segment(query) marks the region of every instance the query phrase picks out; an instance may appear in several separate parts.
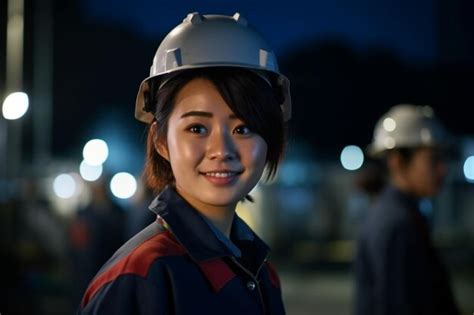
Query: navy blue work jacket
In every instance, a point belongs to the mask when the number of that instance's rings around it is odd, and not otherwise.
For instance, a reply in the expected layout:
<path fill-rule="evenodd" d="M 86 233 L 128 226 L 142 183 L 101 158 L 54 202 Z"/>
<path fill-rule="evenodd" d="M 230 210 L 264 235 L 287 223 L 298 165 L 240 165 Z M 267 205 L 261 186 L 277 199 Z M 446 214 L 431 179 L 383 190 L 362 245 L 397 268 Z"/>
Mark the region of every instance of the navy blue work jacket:
<path fill-rule="evenodd" d="M 450 287 L 447 274 L 430 239 L 428 226 L 426 220 L 419 211 L 418 200 L 405 194 L 393 187 L 388 187 L 383 192 L 369 213 L 366 223 L 362 229 L 359 241 L 355 263 L 356 281 L 355 315 L 362 315 L 416 315 L 453 315 L 458 313 Z"/>
<path fill-rule="evenodd" d="M 85 293 L 78 314 L 147 314 L 154 315 L 223 314 L 227 315 L 238 314 L 285 314 L 278 275 L 267 259 L 270 250 L 237 215 L 233 222 L 231 233 L 231 242 L 224 240 L 210 223 L 178 195 L 174 189 L 168 187 L 154 200 L 150 207 L 158 216 L 158 220 L 146 228 L 122 246 L 102 268 L 91 282 Z"/>

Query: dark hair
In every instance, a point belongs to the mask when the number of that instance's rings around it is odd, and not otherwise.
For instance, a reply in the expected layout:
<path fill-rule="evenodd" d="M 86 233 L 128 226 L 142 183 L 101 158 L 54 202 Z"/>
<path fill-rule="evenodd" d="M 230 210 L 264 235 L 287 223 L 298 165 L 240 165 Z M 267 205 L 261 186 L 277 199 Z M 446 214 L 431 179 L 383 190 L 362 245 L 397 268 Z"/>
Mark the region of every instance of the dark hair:
<path fill-rule="evenodd" d="M 419 148 L 415 148 L 403 147 L 401 148 L 397 148 L 392 150 L 392 152 L 398 153 L 400 156 L 402 161 L 405 165 L 409 163 L 412 159 L 416 152 Z"/>
<path fill-rule="evenodd" d="M 148 127 L 147 156 L 144 172 L 148 185 L 157 191 L 161 190 L 164 186 L 174 183 L 174 177 L 169 162 L 158 154 L 155 148 L 155 141 L 159 139 L 166 139 L 169 119 L 174 107 L 175 98 L 179 91 L 189 82 L 197 78 L 204 78 L 213 83 L 225 101 L 236 116 L 247 124 L 249 128 L 261 136 L 267 144 L 266 169 L 266 180 L 272 179 L 275 174 L 286 144 L 286 127 L 280 105 L 282 101 L 276 89 L 271 86 L 259 75 L 249 70 L 239 68 L 223 67 L 214 67 L 201 69 L 187 70 L 170 78 L 155 94 L 155 119 Z M 150 128 L 154 121 L 157 123 L 156 134 Z"/>
<path fill-rule="evenodd" d="M 375 197 L 381 192 L 387 181 L 386 176 L 387 171 L 384 161 L 373 159 L 368 158 L 364 163 L 363 167 L 356 173 L 355 180 L 355 186 L 359 189 L 364 192 L 371 197 Z"/>

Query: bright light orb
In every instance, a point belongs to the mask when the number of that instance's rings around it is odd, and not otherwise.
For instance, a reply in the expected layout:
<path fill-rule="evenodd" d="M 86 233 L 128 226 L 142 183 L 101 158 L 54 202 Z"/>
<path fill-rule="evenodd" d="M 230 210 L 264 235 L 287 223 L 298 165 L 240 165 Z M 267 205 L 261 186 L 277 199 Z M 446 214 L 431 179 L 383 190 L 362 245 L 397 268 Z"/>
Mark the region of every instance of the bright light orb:
<path fill-rule="evenodd" d="M 396 128 L 396 122 L 393 118 L 389 117 L 388 117 L 384 119 L 383 123 L 383 127 L 386 131 L 391 132 L 395 130 Z"/>
<path fill-rule="evenodd" d="M 467 181 L 472 182 L 474 182 L 474 156 L 470 156 L 465 160 L 463 168 L 464 174 L 464 175 Z"/>
<path fill-rule="evenodd" d="M 75 193 L 77 188 L 77 185 L 74 179 L 71 175 L 67 174 L 60 174 L 54 179 L 53 184 L 53 190 L 56 195 L 60 198 L 64 199 L 68 199 L 72 197 Z"/>
<path fill-rule="evenodd" d="M 108 147 L 106 142 L 100 139 L 94 139 L 87 142 L 83 149 L 83 157 L 87 164 L 95 166 L 103 164 L 107 160 L 109 152 Z"/>
<path fill-rule="evenodd" d="M 83 179 L 87 181 L 95 181 L 102 175 L 103 169 L 102 165 L 92 165 L 88 164 L 85 160 L 83 161 L 82 161 L 79 168 L 80 174 Z"/>
<path fill-rule="evenodd" d="M 27 94 L 23 92 L 15 92 L 8 95 L 3 102 L 2 111 L 4 118 L 8 120 L 15 120 L 20 118 L 27 112 L 29 105 L 29 99 Z"/>
<path fill-rule="evenodd" d="M 110 184 L 110 188 L 114 196 L 121 199 L 127 199 L 133 196 L 137 189 L 137 182 L 135 178 L 130 174 L 125 172 L 121 172 L 114 175 L 111 180 Z"/>
<path fill-rule="evenodd" d="M 364 155 L 360 147 L 353 145 L 349 145 L 344 148 L 341 153 L 340 158 L 341 163 L 343 167 L 347 170 L 355 170 L 359 169 L 362 165 L 364 161 Z"/>

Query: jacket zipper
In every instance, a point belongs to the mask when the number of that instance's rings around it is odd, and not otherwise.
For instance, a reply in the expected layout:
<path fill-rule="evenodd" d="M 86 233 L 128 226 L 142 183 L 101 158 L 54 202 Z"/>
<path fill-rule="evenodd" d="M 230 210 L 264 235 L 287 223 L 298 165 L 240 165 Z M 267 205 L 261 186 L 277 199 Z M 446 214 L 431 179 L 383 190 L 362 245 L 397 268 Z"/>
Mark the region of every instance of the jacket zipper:
<path fill-rule="evenodd" d="M 232 256 L 231 259 L 234 263 L 246 273 L 255 283 L 256 284 L 260 299 L 263 312 L 263 314 L 267 314 L 266 309 L 264 303 L 263 297 L 258 279 L 257 278 L 259 274 L 260 271 L 267 260 L 268 256 L 268 253 L 267 253 L 262 263 L 257 270 L 255 276 L 247 269 L 238 262 L 235 257 Z"/>
<path fill-rule="evenodd" d="M 263 266 L 267 261 L 269 255 L 268 252 L 265 256 L 263 261 L 258 268 L 255 276 L 247 269 L 238 262 L 234 256 L 230 256 L 232 261 L 248 275 L 250 276 L 250 277 L 255 283 L 256 284 L 260 299 L 263 312 L 263 314 L 267 314 L 266 309 L 264 303 L 263 296 L 261 291 L 259 282 L 257 278 L 259 274 L 259 273 Z M 170 231 L 178 242 L 184 249 L 185 247 L 184 246 L 179 240 L 169 227 L 164 227 L 165 229 Z M 199 261 L 195 260 L 191 255 L 188 255 L 191 259 L 193 261 L 198 265 L 199 265 Z M 229 256 L 223 256 L 219 257 L 215 257 L 216 259 L 218 258 L 229 257 Z"/>

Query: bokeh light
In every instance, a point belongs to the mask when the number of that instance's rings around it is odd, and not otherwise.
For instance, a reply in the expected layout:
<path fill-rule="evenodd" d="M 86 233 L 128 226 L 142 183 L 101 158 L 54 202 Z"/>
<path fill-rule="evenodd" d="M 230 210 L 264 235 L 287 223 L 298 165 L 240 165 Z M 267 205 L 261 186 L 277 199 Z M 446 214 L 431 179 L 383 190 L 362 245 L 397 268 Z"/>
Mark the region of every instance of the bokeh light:
<path fill-rule="evenodd" d="M 15 92 L 8 95 L 3 102 L 2 111 L 4 118 L 9 120 L 13 120 L 21 118 L 27 111 L 29 106 L 29 102 L 28 95 L 23 92 Z"/>
<path fill-rule="evenodd" d="M 75 193 L 77 188 L 77 185 L 72 175 L 66 174 L 60 174 L 54 179 L 53 186 L 53 190 L 55 194 L 59 197 L 64 199 L 68 199 L 72 197 Z"/>
<path fill-rule="evenodd" d="M 110 184 L 110 188 L 114 196 L 121 199 L 127 199 L 133 196 L 137 189 L 137 182 L 135 178 L 130 174 L 125 172 L 121 172 L 114 175 L 111 180 Z"/>
<path fill-rule="evenodd" d="M 362 165 L 364 161 L 364 156 L 363 152 L 360 147 L 353 145 L 349 145 L 344 148 L 341 153 L 340 157 L 341 163 L 344 168 L 348 170 L 355 170 L 359 169 Z"/>
<path fill-rule="evenodd" d="M 79 169 L 81 177 L 85 180 L 88 181 L 94 181 L 98 179 L 102 174 L 103 170 L 103 166 L 101 165 L 92 165 L 88 164 L 85 160 L 83 160 L 80 165 Z"/>
<path fill-rule="evenodd" d="M 472 182 L 474 183 L 474 156 L 470 156 L 465 160 L 463 168 L 464 174 L 464 175 L 467 181 Z"/>
<path fill-rule="evenodd" d="M 83 152 L 83 156 L 85 161 L 90 165 L 101 165 L 107 160 L 109 151 L 108 147 L 106 142 L 100 139 L 94 139 L 89 141 L 88 141 L 84 147 Z"/>
<path fill-rule="evenodd" d="M 384 119 L 383 124 L 384 129 L 389 132 L 394 131 L 396 128 L 396 123 L 394 119 L 390 117 L 388 117 Z"/>

